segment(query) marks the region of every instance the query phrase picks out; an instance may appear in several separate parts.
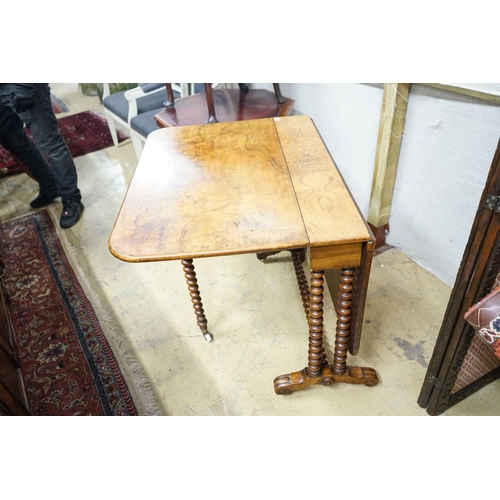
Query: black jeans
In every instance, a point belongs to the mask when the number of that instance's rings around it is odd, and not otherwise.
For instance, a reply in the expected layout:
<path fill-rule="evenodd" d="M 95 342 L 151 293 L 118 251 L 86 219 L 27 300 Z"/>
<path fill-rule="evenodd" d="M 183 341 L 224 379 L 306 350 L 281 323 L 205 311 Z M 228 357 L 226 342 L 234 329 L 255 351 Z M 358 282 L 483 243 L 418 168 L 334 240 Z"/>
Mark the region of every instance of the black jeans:
<path fill-rule="evenodd" d="M 23 127 L 23 122 L 10 106 L 0 104 L 0 144 L 11 153 L 13 154 L 27 167 L 38 182 L 42 191 L 56 191 L 55 179 L 47 161 L 32 141 L 26 134 Z"/>
<path fill-rule="evenodd" d="M 33 139 L 40 150 L 48 159 L 51 168 L 54 175 L 58 193 L 63 201 L 72 200 L 81 201 L 81 194 L 77 184 L 77 171 L 69 149 L 59 131 L 57 120 L 53 110 L 50 94 L 50 88 L 48 84 L 39 83 L 35 85 L 35 103 L 31 108 L 19 115 L 33 135 Z"/>

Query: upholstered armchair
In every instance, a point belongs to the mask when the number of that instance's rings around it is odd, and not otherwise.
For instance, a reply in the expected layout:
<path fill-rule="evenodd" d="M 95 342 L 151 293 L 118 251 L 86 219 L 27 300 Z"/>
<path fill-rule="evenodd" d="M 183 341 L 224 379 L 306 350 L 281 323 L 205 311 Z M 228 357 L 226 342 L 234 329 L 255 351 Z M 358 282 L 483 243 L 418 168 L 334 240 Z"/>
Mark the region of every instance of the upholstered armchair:
<path fill-rule="evenodd" d="M 103 83 L 103 108 L 115 147 L 119 145 L 116 129 L 117 123 L 126 129 L 132 140 L 137 158 L 139 158 L 142 151 L 142 146 L 149 132 L 157 128 L 154 117 L 157 112 L 163 109 L 166 96 L 164 83 L 140 83 L 135 88 L 118 92 L 111 94 L 109 84 Z M 188 95 L 188 84 L 174 84 L 173 88 L 176 95 L 181 96 Z"/>

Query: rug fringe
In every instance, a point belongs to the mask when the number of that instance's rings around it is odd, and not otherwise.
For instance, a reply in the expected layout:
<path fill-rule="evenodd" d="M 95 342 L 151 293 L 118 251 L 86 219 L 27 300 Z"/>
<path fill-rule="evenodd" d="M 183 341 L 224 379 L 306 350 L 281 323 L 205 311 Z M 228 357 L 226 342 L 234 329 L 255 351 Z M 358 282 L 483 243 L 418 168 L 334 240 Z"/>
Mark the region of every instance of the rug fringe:
<path fill-rule="evenodd" d="M 78 251 L 63 232 L 58 230 L 58 224 L 53 224 L 72 268 L 94 310 L 104 335 L 108 341 L 127 382 L 128 387 L 140 416 L 162 416 L 163 412 L 161 411 L 156 397 L 148 379 L 139 363 L 130 352 L 125 339 L 125 335 L 117 329 L 111 315 L 107 313 L 97 292 L 95 291 L 78 263 Z M 53 215 L 47 210 L 53 222 Z"/>

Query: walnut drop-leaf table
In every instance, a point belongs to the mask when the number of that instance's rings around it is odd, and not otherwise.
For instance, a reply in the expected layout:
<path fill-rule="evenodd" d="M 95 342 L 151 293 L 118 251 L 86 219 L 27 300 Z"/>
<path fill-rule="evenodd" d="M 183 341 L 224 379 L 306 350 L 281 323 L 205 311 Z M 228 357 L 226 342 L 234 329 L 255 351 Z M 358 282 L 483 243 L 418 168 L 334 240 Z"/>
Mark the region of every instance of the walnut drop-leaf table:
<path fill-rule="evenodd" d="M 316 384 L 330 385 L 337 381 L 374 386 L 379 381 L 373 368 L 347 366 L 347 353 L 357 354 L 367 286 L 375 240 L 311 119 L 307 116 L 284 117 L 158 129 L 149 136 L 109 238 L 109 251 L 119 259 L 129 262 L 181 260 L 198 325 L 207 340 L 211 341 L 192 259 L 254 253 L 263 261 L 268 256 L 285 250 L 291 252 L 309 327 L 307 366 L 300 371 L 276 377 L 274 387 L 276 394 L 284 394 Z M 325 270 L 338 269 L 340 273 L 337 307 L 337 321 L 333 365 L 328 363 L 323 344 L 323 298 Z M 311 273 L 309 287 L 302 265 L 307 254 Z"/>

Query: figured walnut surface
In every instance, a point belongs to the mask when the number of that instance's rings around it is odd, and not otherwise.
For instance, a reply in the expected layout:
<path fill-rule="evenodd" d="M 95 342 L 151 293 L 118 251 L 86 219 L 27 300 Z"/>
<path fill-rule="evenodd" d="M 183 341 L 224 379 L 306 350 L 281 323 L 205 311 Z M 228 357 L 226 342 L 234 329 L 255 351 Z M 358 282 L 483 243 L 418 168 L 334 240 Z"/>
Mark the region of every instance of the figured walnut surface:
<path fill-rule="evenodd" d="M 371 239 L 368 229 L 341 176 L 311 119 L 305 116 L 296 116 L 288 118 L 281 118 L 275 122 L 294 187 L 310 243 L 310 267 L 314 269 L 328 269 L 360 265 L 362 244 Z"/>
<path fill-rule="evenodd" d="M 166 260 L 242 253 L 307 246 L 308 240 L 272 119 L 159 129 L 149 136 L 112 233 L 109 246 L 113 254 L 119 258 L 131 261 Z"/>
<path fill-rule="evenodd" d="M 339 266 L 331 255 L 331 245 L 335 245 L 345 261 L 346 251 L 352 260 L 344 265 L 354 265 L 360 254 L 362 242 L 371 240 L 366 226 L 345 185 L 310 118 L 305 115 L 161 129 L 150 134 L 110 237 L 109 249 L 117 258 L 132 262 L 168 260 L 271 251 L 311 246 L 316 248 L 313 260 L 326 268 Z"/>

